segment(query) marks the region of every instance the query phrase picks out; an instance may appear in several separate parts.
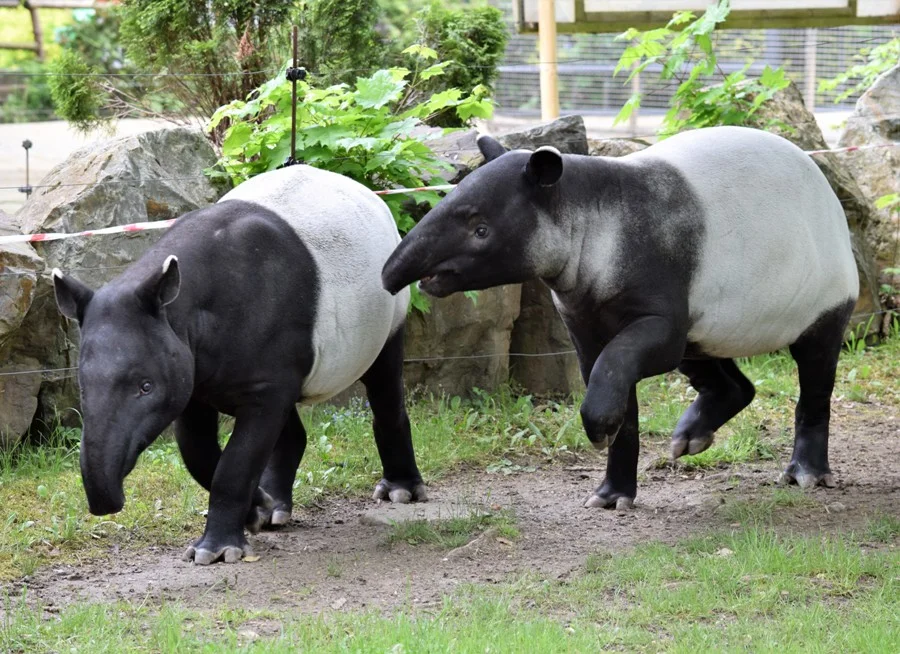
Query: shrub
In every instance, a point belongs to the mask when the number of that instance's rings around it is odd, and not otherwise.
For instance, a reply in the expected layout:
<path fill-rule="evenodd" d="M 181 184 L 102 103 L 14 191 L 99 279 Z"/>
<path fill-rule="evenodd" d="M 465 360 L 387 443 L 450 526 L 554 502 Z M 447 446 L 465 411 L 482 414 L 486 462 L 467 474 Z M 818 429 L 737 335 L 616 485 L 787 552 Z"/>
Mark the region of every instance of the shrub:
<path fill-rule="evenodd" d="M 418 41 L 432 48 L 443 62 L 451 62 L 442 76 L 433 78 L 432 82 L 423 88 L 422 93 L 435 93 L 445 88 L 458 88 L 467 93 L 477 87 L 483 87 L 493 92 L 493 86 L 498 74 L 498 66 L 503 55 L 508 38 L 507 28 L 501 11 L 491 6 L 474 7 L 463 9 L 449 9 L 442 3 L 434 1 L 417 14 L 416 21 L 419 32 Z M 442 112 L 430 120 L 431 124 L 446 126 L 461 126 L 457 116 L 452 112 Z"/>
<path fill-rule="evenodd" d="M 623 70 L 630 70 L 628 81 L 652 65 L 662 65 L 660 79 L 678 81 L 678 87 L 672 98 L 671 107 L 665 116 L 660 131 L 660 136 L 665 137 L 687 129 L 721 125 L 750 125 L 753 116 L 764 103 L 789 84 L 783 69 L 766 66 L 760 79 L 748 79 L 746 73 L 752 62 L 748 61 L 744 69 L 727 75 L 719 84 L 710 84 L 718 70 L 717 59 L 712 47 L 712 35 L 717 25 L 725 20 L 730 11 L 730 0 L 719 0 L 698 18 L 690 11 L 676 12 L 666 27 L 647 31 L 630 29 L 617 38 L 633 42 L 624 51 L 615 69 L 616 74 Z M 641 103 L 641 93 L 636 93 L 626 102 L 613 124 L 626 120 Z"/>

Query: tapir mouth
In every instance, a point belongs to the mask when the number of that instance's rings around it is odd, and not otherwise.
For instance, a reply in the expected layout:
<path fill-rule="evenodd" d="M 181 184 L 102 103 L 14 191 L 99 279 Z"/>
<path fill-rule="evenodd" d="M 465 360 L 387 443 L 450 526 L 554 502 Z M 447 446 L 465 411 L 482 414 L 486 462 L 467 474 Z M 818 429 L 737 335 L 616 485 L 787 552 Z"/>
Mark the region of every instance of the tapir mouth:
<path fill-rule="evenodd" d="M 439 298 L 445 297 L 457 291 L 458 289 L 458 274 L 452 270 L 443 270 L 421 277 L 418 284 L 420 290 L 431 296 Z"/>

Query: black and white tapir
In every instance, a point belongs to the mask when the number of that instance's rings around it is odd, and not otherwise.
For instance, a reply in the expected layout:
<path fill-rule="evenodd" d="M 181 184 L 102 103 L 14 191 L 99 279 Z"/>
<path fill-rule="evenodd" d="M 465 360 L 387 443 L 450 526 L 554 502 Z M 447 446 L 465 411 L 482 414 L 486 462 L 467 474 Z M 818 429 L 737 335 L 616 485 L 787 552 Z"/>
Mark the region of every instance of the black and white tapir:
<path fill-rule="evenodd" d="M 806 486 L 834 484 L 828 461 L 830 401 L 842 338 L 858 294 L 858 276 L 842 205 L 811 158 L 788 141 L 760 130 L 721 126 L 683 133 L 620 159 L 559 154 L 553 147 L 508 152 L 492 138 L 481 136 L 478 144 L 488 163 L 468 176 L 405 237 L 383 268 L 384 288 L 396 294 L 417 279 L 423 291 L 438 296 L 540 278 L 547 284 L 574 343 L 587 390 L 580 412 L 588 438 L 598 447 L 609 447 L 606 479 L 585 502 L 585 506 L 629 507 L 636 495 L 638 452 L 638 408 L 635 387 L 639 380 L 678 368 L 700 394 L 680 419 L 672 437 L 672 456 L 701 452 L 711 445 L 715 431 L 751 402 L 755 389 L 732 359 L 788 347 L 799 368 L 800 396 L 796 411 L 794 452 L 781 480 Z"/>
<path fill-rule="evenodd" d="M 380 270 L 400 238 L 388 207 L 364 186 L 337 174 L 299 165 L 259 175 L 226 194 L 217 204 L 184 215 L 165 235 L 119 277 L 95 292 L 57 270 L 52 272 L 59 311 L 81 325 L 79 371 L 84 425 L 81 452 L 82 477 L 91 513 L 102 515 L 119 511 L 124 506 L 123 481 L 135 465 L 138 455 L 174 420 L 177 441 L 188 471 L 211 494 L 205 534 L 186 551 L 186 558 L 201 564 L 236 561 L 249 550 L 243 530 L 287 523 L 291 517 L 293 481 L 307 441 L 295 404 L 325 401 L 361 378 L 374 415 L 374 433 L 385 476 L 376 486 L 375 497 L 401 502 L 425 498 L 424 487 L 414 456 L 402 382 L 403 330 L 409 297 L 405 292 L 394 297 L 381 287 Z M 235 416 L 233 434 L 222 452 L 218 443 L 218 414 Z"/>

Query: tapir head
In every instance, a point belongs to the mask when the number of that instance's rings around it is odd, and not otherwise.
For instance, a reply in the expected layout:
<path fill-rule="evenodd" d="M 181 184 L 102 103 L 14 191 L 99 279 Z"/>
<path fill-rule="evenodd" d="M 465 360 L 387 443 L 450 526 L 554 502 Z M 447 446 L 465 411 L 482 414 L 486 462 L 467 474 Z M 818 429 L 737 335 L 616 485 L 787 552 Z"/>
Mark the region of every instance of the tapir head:
<path fill-rule="evenodd" d="M 420 279 L 420 288 L 431 295 L 443 297 L 458 291 L 477 290 L 558 274 L 565 262 L 560 258 L 560 244 L 565 232 L 554 220 L 559 191 L 558 184 L 563 172 L 563 158 L 555 148 L 543 147 L 535 151 L 508 151 L 491 137 L 481 136 L 477 141 L 487 163 L 469 175 L 407 234 L 385 264 L 382 274 L 383 286 L 393 294 L 413 282 Z"/>
<path fill-rule="evenodd" d="M 53 275 L 57 305 L 64 316 L 78 321 L 81 329 L 79 368 L 83 421 L 80 462 L 83 482 L 91 513 L 101 515 L 118 512 L 124 505 L 123 481 L 133 468 L 139 455 L 182 411 L 190 399 L 193 385 L 193 359 L 189 348 L 176 335 L 167 319 L 166 308 L 179 295 L 180 279 L 177 257 L 169 256 L 162 265 L 142 277 L 129 272 L 96 292 L 55 269 Z"/>

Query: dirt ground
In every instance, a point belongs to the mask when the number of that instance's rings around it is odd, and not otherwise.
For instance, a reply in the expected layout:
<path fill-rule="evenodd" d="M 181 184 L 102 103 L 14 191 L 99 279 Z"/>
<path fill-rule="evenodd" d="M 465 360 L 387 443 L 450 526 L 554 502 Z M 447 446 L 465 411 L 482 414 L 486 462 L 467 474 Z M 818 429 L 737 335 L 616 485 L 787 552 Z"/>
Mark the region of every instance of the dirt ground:
<path fill-rule="evenodd" d="M 399 606 L 429 606 L 462 582 L 493 583 L 529 571 L 551 579 L 562 579 L 582 568 L 588 554 L 619 551 L 653 540 L 670 542 L 713 529 L 739 527 L 722 507 L 739 500 L 771 498 L 773 481 L 791 453 L 787 447 L 777 452 L 777 460 L 700 472 L 668 467 L 657 470 L 653 463 L 664 453 L 666 444 L 658 441 L 643 447 L 638 498 L 634 511 L 626 512 L 582 508 L 582 501 L 601 480 L 604 458 L 591 452 L 570 463 L 539 464 L 536 471 L 508 475 L 469 470 L 430 484 L 431 500 L 483 506 L 488 510 L 509 509 L 514 513 L 522 536 L 513 542 L 491 539 L 457 557 L 433 545 L 385 544 L 390 528 L 360 520 L 373 507 L 373 501 L 334 499 L 312 508 L 295 509 L 293 523 L 281 530 L 250 537 L 258 562 L 202 567 L 180 561 L 181 549 L 155 548 L 136 555 L 110 551 L 107 558 L 80 565 L 46 568 L 10 589 L 12 595 L 26 583 L 31 600 L 39 600 L 52 612 L 75 601 L 177 601 L 195 609 L 226 604 L 248 608 L 296 609 L 308 613 L 369 608 L 388 611 Z M 839 483 L 837 489 L 816 489 L 806 494 L 814 501 L 805 506 L 778 508 L 773 522 L 777 530 L 807 532 L 850 531 L 877 515 L 900 515 L 900 421 L 896 408 L 838 401 L 834 404 L 831 462 Z"/>

